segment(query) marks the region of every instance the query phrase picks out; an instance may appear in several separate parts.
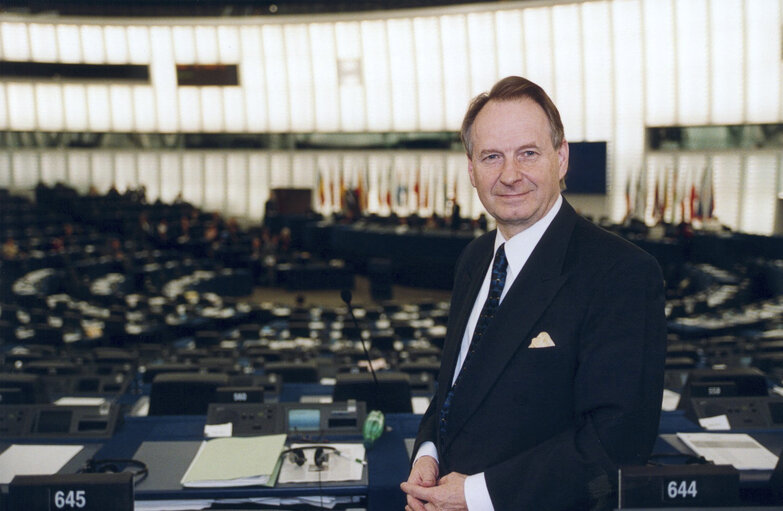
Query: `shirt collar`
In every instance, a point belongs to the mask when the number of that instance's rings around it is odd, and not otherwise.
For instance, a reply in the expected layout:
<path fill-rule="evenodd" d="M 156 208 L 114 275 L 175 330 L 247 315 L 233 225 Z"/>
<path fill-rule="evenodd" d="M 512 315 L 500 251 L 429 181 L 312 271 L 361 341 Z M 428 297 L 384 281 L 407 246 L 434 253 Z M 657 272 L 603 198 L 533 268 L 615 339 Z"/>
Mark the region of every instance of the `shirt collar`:
<path fill-rule="evenodd" d="M 520 272 L 530 255 L 561 208 L 563 200 L 562 195 L 558 195 L 555 203 L 551 209 L 536 223 L 507 240 L 501 235 L 499 228 L 496 232 L 496 237 L 494 247 L 494 254 L 502 243 L 505 243 L 505 251 L 508 262 L 508 267 L 510 272 L 514 276 Z"/>

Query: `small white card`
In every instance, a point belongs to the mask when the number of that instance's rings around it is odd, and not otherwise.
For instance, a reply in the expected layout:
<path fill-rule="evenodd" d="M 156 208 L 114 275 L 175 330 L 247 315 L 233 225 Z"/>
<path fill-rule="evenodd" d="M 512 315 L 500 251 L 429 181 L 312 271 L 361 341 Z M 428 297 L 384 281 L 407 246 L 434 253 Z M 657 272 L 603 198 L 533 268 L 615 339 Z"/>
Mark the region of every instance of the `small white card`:
<path fill-rule="evenodd" d="M 231 422 L 223 424 L 208 424 L 204 426 L 204 433 L 205 437 L 211 438 L 226 437 L 231 437 L 233 432 L 233 424 Z"/>
<path fill-rule="evenodd" d="M 704 429 L 711 430 L 730 430 L 731 428 L 727 417 L 725 414 L 720 416 L 707 417 L 699 419 L 699 423 Z"/>

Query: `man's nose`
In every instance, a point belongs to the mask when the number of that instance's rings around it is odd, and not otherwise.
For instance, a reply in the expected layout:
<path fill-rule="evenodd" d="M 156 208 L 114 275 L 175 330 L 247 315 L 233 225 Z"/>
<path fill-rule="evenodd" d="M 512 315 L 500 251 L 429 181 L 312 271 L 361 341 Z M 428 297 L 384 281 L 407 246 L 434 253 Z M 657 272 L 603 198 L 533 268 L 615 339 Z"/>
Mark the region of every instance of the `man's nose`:
<path fill-rule="evenodd" d="M 521 164 L 511 157 L 505 161 L 501 171 L 500 180 L 504 185 L 512 185 L 523 178 L 523 174 L 521 170 Z"/>

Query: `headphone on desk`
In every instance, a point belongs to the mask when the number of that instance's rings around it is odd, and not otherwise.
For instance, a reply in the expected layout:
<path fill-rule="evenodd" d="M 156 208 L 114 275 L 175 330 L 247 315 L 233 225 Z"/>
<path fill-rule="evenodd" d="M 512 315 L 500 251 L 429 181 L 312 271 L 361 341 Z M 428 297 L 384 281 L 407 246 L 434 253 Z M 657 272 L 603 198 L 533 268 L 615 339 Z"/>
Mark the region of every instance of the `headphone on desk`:
<path fill-rule="evenodd" d="M 331 453 L 338 455 L 342 454 L 335 447 L 329 446 L 318 446 L 314 445 L 287 449 L 281 452 L 281 456 L 287 456 L 288 460 L 300 467 L 304 465 L 307 459 L 304 453 L 305 450 L 315 450 L 314 457 L 314 463 L 317 468 L 323 469 L 328 461 L 329 455 Z"/>

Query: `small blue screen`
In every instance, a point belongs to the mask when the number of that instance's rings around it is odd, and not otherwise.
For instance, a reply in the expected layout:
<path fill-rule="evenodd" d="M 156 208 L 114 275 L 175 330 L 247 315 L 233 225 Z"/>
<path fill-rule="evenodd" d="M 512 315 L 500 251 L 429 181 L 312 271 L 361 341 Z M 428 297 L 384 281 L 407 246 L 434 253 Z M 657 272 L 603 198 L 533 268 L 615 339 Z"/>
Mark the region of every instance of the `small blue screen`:
<path fill-rule="evenodd" d="M 320 429 L 320 410 L 316 409 L 296 409 L 294 410 L 289 410 L 288 419 L 288 427 L 289 431 L 316 431 Z"/>

